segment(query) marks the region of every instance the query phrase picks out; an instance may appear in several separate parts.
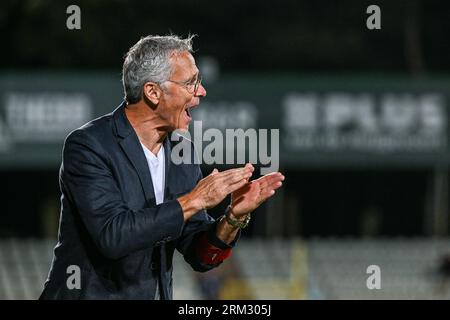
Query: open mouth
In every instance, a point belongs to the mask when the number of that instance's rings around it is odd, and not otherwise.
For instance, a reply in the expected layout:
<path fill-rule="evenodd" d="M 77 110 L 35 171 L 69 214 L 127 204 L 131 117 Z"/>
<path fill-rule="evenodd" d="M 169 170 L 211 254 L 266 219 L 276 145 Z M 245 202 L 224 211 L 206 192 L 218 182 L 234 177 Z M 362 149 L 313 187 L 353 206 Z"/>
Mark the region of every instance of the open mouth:
<path fill-rule="evenodd" d="M 192 107 L 187 107 L 189 108 L 185 108 L 185 113 L 187 118 L 190 120 L 192 119 L 192 116 L 191 111 Z"/>
<path fill-rule="evenodd" d="M 192 121 L 192 110 L 198 107 L 199 103 L 198 98 L 196 100 L 192 101 L 186 105 L 185 104 L 184 110 L 184 114 L 187 121 Z"/>

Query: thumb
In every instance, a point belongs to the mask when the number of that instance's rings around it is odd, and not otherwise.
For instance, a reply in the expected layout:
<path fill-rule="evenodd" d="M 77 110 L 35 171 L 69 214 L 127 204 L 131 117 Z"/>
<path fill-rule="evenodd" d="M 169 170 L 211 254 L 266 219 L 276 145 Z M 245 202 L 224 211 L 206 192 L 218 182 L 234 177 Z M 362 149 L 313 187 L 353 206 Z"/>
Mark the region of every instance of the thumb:
<path fill-rule="evenodd" d="M 213 175 L 219 172 L 215 167 L 214 169 L 211 173 L 211 175 Z"/>

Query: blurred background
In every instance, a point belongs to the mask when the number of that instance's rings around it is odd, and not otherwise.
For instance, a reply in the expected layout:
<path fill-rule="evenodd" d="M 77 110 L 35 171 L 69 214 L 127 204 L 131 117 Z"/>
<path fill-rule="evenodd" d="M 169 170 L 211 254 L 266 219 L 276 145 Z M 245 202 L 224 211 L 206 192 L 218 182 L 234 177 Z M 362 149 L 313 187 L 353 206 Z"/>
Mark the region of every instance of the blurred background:
<path fill-rule="evenodd" d="M 436 0 L 384 1 L 347 0 L 343 1 L 169 1 L 103 0 L 89 1 L 3 0 L 0 4 L 0 31 L 3 37 L 0 64 L 0 212 L 0 299 L 37 299 L 48 272 L 56 239 L 60 209 L 58 179 L 62 143 L 69 132 L 94 118 L 114 110 L 122 101 L 121 72 L 124 53 L 142 36 L 153 34 L 199 35 L 194 39 L 195 55 L 208 95 L 193 113 L 194 120 L 202 120 L 204 128 L 280 129 L 280 169 L 286 176 L 285 184 L 276 196 L 257 210 L 233 254 L 220 268 L 206 274 L 192 272 L 179 255 L 175 256 L 174 299 L 450 299 L 449 172 L 450 40 L 450 2 Z M 66 25 L 68 5 L 77 4 L 81 10 L 81 29 L 69 30 Z M 368 5 L 377 4 L 381 10 L 381 29 L 369 30 L 366 25 Z M 369 289 L 367 268 L 372 265 L 380 266 L 381 289 Z M 225 206 L 225 202 L 209 213 L 217 218 Z M 202 166 L 205 175 L 214 167 Z"/>

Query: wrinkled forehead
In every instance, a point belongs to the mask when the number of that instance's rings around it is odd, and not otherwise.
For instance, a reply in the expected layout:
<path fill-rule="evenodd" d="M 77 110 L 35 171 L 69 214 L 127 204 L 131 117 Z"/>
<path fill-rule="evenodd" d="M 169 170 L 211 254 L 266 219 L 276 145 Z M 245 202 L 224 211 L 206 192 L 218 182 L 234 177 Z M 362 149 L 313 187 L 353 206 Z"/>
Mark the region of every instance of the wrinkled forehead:
<path fill-rule="evenodd" d="M 170 59 L 172 67 L 172 76 L 179 76 L 183 78 L 190 78 L 195 76 L 199 71 L 196 65 L 195 60 L 191 53 L 187 51 L 183 51 L 179 52 L 172 52 Z"/>

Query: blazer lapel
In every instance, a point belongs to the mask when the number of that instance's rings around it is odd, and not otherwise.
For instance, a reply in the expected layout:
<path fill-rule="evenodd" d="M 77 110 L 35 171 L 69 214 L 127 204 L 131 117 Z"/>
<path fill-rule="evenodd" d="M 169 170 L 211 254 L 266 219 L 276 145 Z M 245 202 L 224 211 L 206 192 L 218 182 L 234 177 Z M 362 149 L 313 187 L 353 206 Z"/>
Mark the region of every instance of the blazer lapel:
<path fill-rule="evenodd" d="M 124 152 L 132 164 L 138 175 L 143 189 L 148 206 L 155 206 L 156 204 L 152 180 L 147 161 L 143 150 L 139 140 L 134 130 L 126 117 L 124 107 L 125 109 L 125 101 L 114 112 L 114 118 L 116 126 L 116 132 L 119 137 L 119 143 Z"/>
<path fill-rule="evenodd" d="M 165 185 L 164 196 L 164 201 L 169 200 L 171 195 L 171 191 L 170 190 L 171 184 L 169 180 L 169 172 L 172 168 L 171 167 L 172 164 L 171 159 L 171 149 L 170 138 L 171 134 L 169 133 L 164 141 L 164 145 L 165 163 L 165 182 L 164 187 Z"/>

